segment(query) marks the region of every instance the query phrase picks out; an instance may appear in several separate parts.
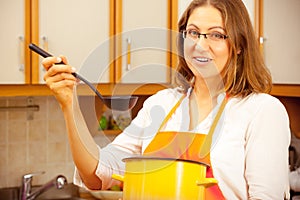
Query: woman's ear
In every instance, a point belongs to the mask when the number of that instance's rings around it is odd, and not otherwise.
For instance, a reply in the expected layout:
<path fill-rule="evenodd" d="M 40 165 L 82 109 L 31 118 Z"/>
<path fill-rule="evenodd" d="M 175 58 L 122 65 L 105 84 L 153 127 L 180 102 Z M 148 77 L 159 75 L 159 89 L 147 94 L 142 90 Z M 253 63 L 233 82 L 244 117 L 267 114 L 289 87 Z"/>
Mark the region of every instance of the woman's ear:
<path fill-rule="evenodd" d="M 238 48 L 237 52 L 238 56 L 241 52 L 242 51 L 241 48 Z"/>

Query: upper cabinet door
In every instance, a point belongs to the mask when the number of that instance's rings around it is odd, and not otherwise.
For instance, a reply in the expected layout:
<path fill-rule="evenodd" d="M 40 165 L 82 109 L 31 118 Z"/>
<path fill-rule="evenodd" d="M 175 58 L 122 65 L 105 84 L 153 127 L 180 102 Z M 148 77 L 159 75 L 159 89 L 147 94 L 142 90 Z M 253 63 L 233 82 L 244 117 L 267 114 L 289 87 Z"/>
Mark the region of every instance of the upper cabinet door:
<path fill-rule="evenodd" d="M 70 65 L 74 66 L 81 75 L 92 82 L 110 82 L 110 44 L 109 40 L 110 28 L 110 0 L 90 0 L 86 1 L 80 0 L 40 0 L 37 7 L 38 15 L 37 13 L 38 19 L 35 24 L 36 30 L 32 30 L 39 33 L 34 39 L 39 45 L 47 50 L 51 53 L 57 56 L 62 55 L 66 56 Z M 38 73 L 37 80 L 33 80 L 33 83 L 43 83 L 44 70 L 39 61 L 37 68 L 39 68 Z"/>
<path fill-rule="evenodd" d="M 25 48 L 24 50 L 25 42 L 25 0 L 2 0 L 0 3 L 0 10 L 1 8 L 0 17 L 0 23 L 1 27 L 0 40 L 1 47 L 0 48 L 0 57 L 1 61 L 0 68 L 0 84 L 22 84 L 26 83 L 25 78 Z"/>
<path fill-rule="evenodd" d="M 263 26 L 264 32 L 264 54 L 267 67 L 270 69 L 273 79 L 273 83 L 288 84 L 300 84 L 300 66 L 299 62 L 300 52 L 300 38 L 298 35 L 300 32 L 300 21 L 299 23 L 300 15 L 300 1 L 298 0 L 279 1 L 269 0 L 264 0 Z"/>
<path fill-rule="evenodd" d="M 178 21 L 182 16 L 182 15 L 191 2 L 193 0 L 178 0 Z"/>
<path fill-rule="evenodd" d="M 133 0 L 123 0 L 116 3 L 117 9 L 116 13 L 117 15 L 116 25 L 117 35 L 116 39 L 117 43 L 117 48 L 116 57 L 117 63 L 116 78 L 116 82 L 127 83 L 165 83 L 170 81 L 170 62 L 168 56 L 169 56 L 170 42 L 169 33 L 170 21 L 169 0 L 153 0 L 149 1 Z"/>

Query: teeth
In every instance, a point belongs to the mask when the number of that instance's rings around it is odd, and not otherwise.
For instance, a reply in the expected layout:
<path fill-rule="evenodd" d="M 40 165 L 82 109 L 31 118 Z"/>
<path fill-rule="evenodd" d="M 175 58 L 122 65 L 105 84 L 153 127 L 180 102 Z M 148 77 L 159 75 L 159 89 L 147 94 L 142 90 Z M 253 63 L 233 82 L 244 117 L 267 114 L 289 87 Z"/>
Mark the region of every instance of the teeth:
<path fill-rule="evenodd" d="M 204 62 L 208 62 L 210 60 L 207 58 L 196 58 L 197 61 Z"/>

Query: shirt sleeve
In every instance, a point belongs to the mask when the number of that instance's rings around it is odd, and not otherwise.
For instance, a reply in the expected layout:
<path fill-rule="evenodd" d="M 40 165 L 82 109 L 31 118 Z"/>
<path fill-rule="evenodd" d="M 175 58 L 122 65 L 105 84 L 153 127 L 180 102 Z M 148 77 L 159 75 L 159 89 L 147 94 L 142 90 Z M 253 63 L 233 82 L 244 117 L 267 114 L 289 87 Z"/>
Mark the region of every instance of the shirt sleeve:
<path fill-rule="evenodd" d="M 289 187 L 288 180 L 288 149 L 290 142 L 290 132 L 288 115 L 283 105 L 276 98 L 269 98 L 262 103 L 250 125 L 246 135 L 245 158 L 245 175 L 249 189 L 249 199 L 260 199 L 269 200 L 284 199 L 286 193 L 288 194 Z"/>

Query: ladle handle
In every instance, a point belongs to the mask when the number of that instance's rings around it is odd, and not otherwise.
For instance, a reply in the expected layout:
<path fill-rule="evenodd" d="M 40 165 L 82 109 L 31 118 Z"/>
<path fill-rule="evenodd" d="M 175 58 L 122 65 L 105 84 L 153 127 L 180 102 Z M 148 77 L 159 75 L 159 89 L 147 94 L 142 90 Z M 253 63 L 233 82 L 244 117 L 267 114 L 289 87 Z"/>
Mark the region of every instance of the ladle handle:
<path fill-rule="evenodd" d="M 83 77 L 75 72 L 73 72 L 72 75 L 77 78 L 79 79 L 89 86 L 91 90 L 92 89 L 95 92 L 98 97 L 103 101 L 104 98 L 103 97 L 93 85 Z M 29 48 L 40 55 L 45 58 L 47 57 L 51 57 L 52 55 L 36 45 L 32 43 L 30 45 L 29 43 Z M 64 64 L 63 61 L 60 63 L 57 64 Z"/>
<path fill-rule="evenodd" d="M 71 74 L 75 77 L 79 79 L 89 86 L 90 88 L 91 89 L 95 92 L 98 97 L 103 101 L 104 98 L 103 97 L 93 85 L 83 77 L 80 75 L 74 72 Z"/>
<path fill-rule="evenodd" d="M 29 46 L 29 48 L 40 55 L 45 58 L 47 57 L 51 57 L 52 55 L 36 45 L 32 43 L 30 43 Z"/>

